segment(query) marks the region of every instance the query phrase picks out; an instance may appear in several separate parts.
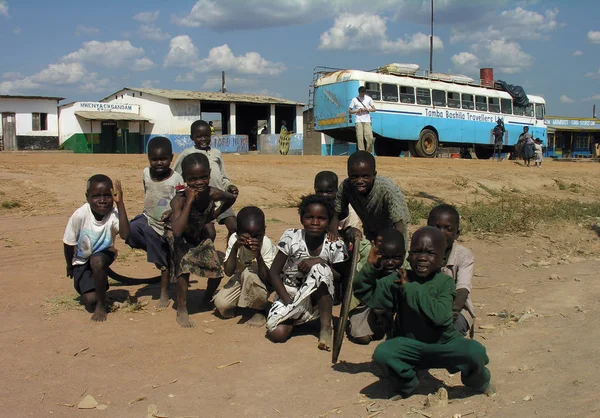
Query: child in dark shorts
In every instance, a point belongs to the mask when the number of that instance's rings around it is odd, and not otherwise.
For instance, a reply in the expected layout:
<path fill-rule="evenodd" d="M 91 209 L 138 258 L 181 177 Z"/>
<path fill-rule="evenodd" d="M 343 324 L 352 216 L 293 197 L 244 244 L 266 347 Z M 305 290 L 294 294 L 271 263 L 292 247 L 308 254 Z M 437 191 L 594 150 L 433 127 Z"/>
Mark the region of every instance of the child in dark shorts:
<path fill-rule="evenodd" d="M 105 321 L 107 316 L 106 299 L 106 293 L 109 287 L 107 273 L 109 267 L 115 259 L 114 239 L 118 233 L 122 239 L 127 240 L 130 230 L 122 194 L 121 183 L 117 181 L 114 188 L 111 179 L 104 175 L 99 174 L 91 177 L 87 182 L 86 195 L 87 203 L 80 207 L 70 218 L 63 237 L 65 259 L 67 264 L 66 271 L 68 277 L 73 278 L 76 291 L 81 294 L 82 303 L 90 310 L 94 309 L 91 320 L 99 322 Z M 114 202 L 117 202 L 117 209 L 114 208 Z"/>
<path fill-rule="evenodd" d="M 147 254 L 147 261 L 154 264 L 161 272 L 161 292 L 158 308 L 168 307 L 169 301 L 168 288 L 170 279 L 169 270 L 169 247 L 167 241 L 164 237 L 164 221 L 171 214 L 170 203 L 175 194 L 177 186 L 183 186 L 183 178 L 170 168 L 173 157 L 171 141 L 165 137 L 153 137 L 148 144 L 148 154 L 149 166 L 143 170 L 143 183 L 145 192 L 144 207 L 143 213 L 135 217 L 130 224 L 130 234 L 126 242 L 130 247 L 144 250 Z"/>

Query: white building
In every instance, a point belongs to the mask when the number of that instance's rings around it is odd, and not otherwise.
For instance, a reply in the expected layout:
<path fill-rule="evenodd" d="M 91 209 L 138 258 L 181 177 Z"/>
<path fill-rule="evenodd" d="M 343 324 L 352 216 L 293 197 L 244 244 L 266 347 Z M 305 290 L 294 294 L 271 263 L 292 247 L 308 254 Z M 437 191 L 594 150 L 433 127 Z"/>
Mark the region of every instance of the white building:
<path fill-rule="evenodd" d="M 215 93 L 147 88 L 125 88 L 95 103 L 73 103 L 61 107 L 61 124 L 60 143 L 66 149 L 73 149 L 77 152 L 145 152 L 146 143 L 154 136 L 164 136 L 170 138 L 175 154 L 193 145 L 190 138 L 190 127 L 193 122 L 202 118 L 202 113 L 221 114 L 222 135 L 213 135 L 213 146 L 224 152 L 244 152 L 259 148 L 257 130 L 259 121 L 268 121 L 270 136 L 260 136 L 261 144 L 277 143 L 278 135 L 283 119 L 294 134 L 291 143 L 291 153 L 302 153 L 303 116 L 301 103 L 273 97 L 224 93 Z M 265 146 L 265 152 L 272 152 L 272 147 Z"/>
<path fill-rule="evenodd" d="M 0 135 L 0 150 L 16 150 L 57 149 L 59 145 L 58 130 L 58 102 L 64 98 L 56 97 L 34 96 L 22 96 L 0 95 L 0 112 L 1 116 Z"/>

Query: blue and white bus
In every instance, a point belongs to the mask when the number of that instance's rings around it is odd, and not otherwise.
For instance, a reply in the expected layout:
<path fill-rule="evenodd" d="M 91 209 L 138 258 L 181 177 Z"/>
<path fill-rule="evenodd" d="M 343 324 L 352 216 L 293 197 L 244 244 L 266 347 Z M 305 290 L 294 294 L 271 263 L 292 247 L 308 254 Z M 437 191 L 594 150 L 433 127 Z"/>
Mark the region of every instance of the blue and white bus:
<path fill-rule="evenodd" d="M 339 141 L 356 142 L 354 116 L 348 113 L 349 104 L 360 86 L 365 86 L 367 93 L 375 102 L 376 112 L 371 114 L 373 131 L 375 138 L 375 151 L 378 155 L 397 156 L 403 151 L 411 151 L 411 155 L 423 157 L 435 157 L 440 146 L 449 147 L 472 147 L 478 158 L 486 159 L 492 157 L 494 140 L 492 131 L 499 118 L 503 120 L 506 131 L 504 138 L 504 152 L 512 151 L 524 127 L 528 126 L 531 134 L 546 144 L 545 101 L 542 97 L 528 95 L 530 103 L 526 108 L 513 105 L 513 99 L 507 92 L 489 87 L 484 87 L 463 76 L 447 76 L 443 79 L 431 77 L 427 74 L 395 75 L 353 70 L 338 70 L 319 74 L 314 85 L 314 109 L 315 129 Z"/>

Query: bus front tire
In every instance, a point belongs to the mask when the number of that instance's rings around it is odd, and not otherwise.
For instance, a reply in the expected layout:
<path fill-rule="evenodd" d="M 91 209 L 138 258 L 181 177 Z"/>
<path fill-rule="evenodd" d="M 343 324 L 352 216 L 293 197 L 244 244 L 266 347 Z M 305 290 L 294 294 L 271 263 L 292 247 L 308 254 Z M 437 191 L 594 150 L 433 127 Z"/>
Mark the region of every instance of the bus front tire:
<path fill-rule="evenodd" d="M 423 129 L 420 134 L 419 138 L 415 145 L 415 149 L 417 156 L 424 158 L 435 158 L 437 154 L 439 144 L 437 134 L 433 131 L 429 129 Z"/>

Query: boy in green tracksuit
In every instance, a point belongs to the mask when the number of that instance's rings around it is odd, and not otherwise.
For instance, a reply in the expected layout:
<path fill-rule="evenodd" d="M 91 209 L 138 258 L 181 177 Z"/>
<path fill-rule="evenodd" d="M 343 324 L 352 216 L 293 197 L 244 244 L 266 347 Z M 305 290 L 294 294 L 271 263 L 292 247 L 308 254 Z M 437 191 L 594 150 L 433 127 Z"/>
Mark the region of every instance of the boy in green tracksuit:
<path fill-rule="evenodd" d="M 378 279 L 381 260 L 378 247 L 384 244 L 374 245 L 369 254 L 368 263 L 356 276 L 353 283 L 355 296 L 372 309 L 385 309 L 396 313 L 393 338 L 379 345 L 374 352 L 373 359 L 394 385 L 394 389 L 405 397 L 410 396 L 419 383 L 417 373 L 418 369 L 447 368 L 460 370 L 462 383 L 475 390 L 489 394 L 494 393 L 489 370 L 485 367 L 489 360 L 484 347 L 477 341 L 465 338 L 456 331 L 453 324 L 453 300 L 456 293 L 454 280 L 441 272 L 446 245 L 443 233 L 434 227 L 424 227 L 415 232 L 410 245 L 409 260 L 412 271 L 402 270 Z M 404 237 L 398 233 L 395 238 L 399 243 Z M 405 245 L 396 245 L 401 250 Z"/>

